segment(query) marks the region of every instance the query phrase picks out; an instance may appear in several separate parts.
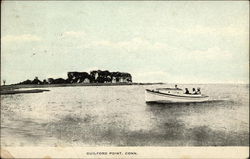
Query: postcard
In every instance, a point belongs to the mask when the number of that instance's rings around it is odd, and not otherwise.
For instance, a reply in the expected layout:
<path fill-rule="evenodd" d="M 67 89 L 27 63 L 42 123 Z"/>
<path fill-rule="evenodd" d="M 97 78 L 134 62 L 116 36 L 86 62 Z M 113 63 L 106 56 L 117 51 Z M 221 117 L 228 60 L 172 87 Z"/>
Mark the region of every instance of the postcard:
<path fill-rule="evenodd" d="M 138 159 L 153 158 L 163 159 L 172 158 L 249 158 L 249 140 L 249 1 L 85 1 L 1 1 L 1 158 L 134 158 Z"/>

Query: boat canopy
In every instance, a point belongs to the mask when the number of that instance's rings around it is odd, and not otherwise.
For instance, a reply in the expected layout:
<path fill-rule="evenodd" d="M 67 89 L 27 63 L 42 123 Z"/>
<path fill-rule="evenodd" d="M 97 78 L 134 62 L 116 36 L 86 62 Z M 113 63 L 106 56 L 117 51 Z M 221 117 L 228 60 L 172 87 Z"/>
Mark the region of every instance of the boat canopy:
<path fill-rule="evenodd" d="M 176 90 L 180 91 L 184 89 L 176 88 L 156 88 L 156 90 Z"/>

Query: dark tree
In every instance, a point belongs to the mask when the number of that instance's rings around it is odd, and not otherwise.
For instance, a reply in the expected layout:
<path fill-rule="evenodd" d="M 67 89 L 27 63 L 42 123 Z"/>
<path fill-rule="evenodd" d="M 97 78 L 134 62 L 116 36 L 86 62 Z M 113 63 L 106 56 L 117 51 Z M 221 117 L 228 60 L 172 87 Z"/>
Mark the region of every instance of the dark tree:
<path fill-rule="evenodd" d="M 39 77 L 35 77 L 35 78 L 32 82 L 32 84 L 42 84 L 42 82 L 37 78 Z"/>

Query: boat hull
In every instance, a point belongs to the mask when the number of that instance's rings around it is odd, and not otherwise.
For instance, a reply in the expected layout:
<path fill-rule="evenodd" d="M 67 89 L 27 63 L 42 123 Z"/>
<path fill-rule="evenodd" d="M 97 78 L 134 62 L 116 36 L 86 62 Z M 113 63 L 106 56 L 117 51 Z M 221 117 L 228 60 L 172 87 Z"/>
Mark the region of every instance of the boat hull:
<path fill-rule="evenodd" d="M 148 90 L 148 88 L 145 92 L 145 98 L 146 102 L 163 103 L 188 103 L 201 102 L 205 102 L 209 100 L 208 96 L 204 96 L 186 95 L 176 95 L 164 93 L 158 92 L 152 90 Z"/>

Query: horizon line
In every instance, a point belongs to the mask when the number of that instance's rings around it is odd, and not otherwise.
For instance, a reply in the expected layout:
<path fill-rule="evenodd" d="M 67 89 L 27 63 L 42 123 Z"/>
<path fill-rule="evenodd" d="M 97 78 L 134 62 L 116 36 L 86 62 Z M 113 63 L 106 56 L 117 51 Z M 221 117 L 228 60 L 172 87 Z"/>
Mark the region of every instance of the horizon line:
<path fill-rule="evenodd" d="M 131 82 L 130 84 L 141 84 L 139 83 L 144 84 L 168 84 L 179 85 L 177 84 L 184 85 L 199 84 L 205 84 L 203 85 L 210 84 L 226 84 L 224 85 L 229 84 L 229 85 L 232 84 L 230 85 L 235 84 L 249 85 L 249 83 L 231 83 L 233 82 L 227 83 L 216 82 L 200 83 L 181 83 L 177 82 L 179 83 L 165 82 Z M 3 85 L 1 84 L 0 86 L 7 86 L 16 85 L 16 83 L 14 83 L 12 84 Z M 54 84 L 57 85 L 61 85 L 59 84 Z M 37 85 L 39 84 L 35 84 L 33 85 Z M 92 83 L 95 84 L 97 83 Z M 79 84 L 81 84 L 80 82 Z M 89 84 L 91 84 L 90 82 Z M 101 82 L 100 84 L 102 84 Z M 127 84 L 129 85 L 129 83 Z"/>

